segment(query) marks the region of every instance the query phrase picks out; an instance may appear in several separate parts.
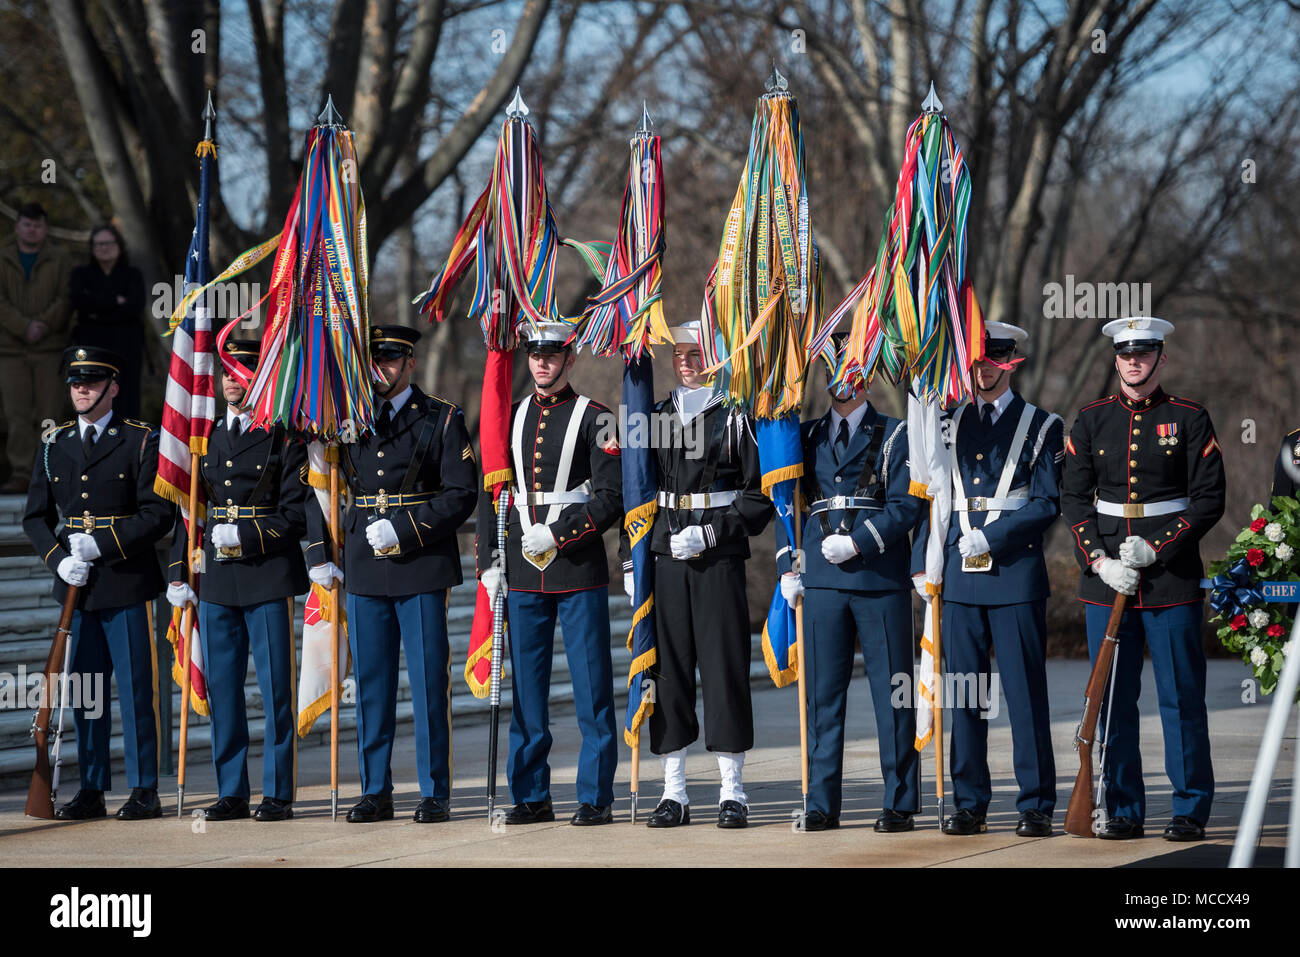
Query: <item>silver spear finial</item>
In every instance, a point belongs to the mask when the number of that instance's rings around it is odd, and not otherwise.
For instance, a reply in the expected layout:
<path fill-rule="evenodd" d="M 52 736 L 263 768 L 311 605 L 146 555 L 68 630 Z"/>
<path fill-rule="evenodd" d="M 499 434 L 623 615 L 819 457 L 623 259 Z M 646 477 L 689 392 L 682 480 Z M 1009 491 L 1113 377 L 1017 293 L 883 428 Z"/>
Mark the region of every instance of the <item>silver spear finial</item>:
<path fill-rule="evenodd" d="M 335 107 L 332 98 L 332 94 L 328 94 L 327 98 L 327 102 L 324 108 L 318 116 L 318 125 L 325 126 L 344 126 L 343 119 Z"/>
<path fill-rule="evenodd" d="M 788 83 L 786 79 L 780 72 L 774 62 L 772 72 L 766 82 L 765 87 L 767 95 L 785 95 L 788 91 Z"/>
<path fill-rule="evenodd" d="M 922 105 L 923 112 L 931 114 L 939 114 L 943 112 L 943 105 L 937 96 L 933 82 L 930 82 L 929 91 Z"/>
<path fill-rule="evenodd" d="M 212 141 L 212 125 L 213 121 L 216 117 L 216 112 L 213 105 L 211 91 L 208 90 L 206 104 L 201 116 L 205 123 L 204 135 L 203 137 L 205 141 Z"/>
<path fill-rule="evenodd" d="M 522 98 L 518 85 L 513 98 L 507 109 L 507 116 L 511 118 L 516 118 L 521 119 L 529 115 L 530 111 Z"/>
<path fill-rule="evenodd" d="M 643 100 L 643 110 L 640 125 L 633 135 L 633 141 L 640 139 L 647 139 L 654 136 L 653 125 L 646 103 Z"/>

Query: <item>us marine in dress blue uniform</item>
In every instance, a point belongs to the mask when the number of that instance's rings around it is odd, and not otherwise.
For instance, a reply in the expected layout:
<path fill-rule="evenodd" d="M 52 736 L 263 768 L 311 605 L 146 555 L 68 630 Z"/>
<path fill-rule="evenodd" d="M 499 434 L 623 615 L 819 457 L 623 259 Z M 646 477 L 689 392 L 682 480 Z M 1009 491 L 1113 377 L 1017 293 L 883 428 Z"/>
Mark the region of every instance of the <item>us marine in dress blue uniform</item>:
<path fill-rule="evenodd" d="M 116 816 L 130 821 L 162 815 L 157 790 L 159 712 L 156 650 L 145 606 L 163 591 L 163 580 L 154 545 L 173 527 L 174 507 L 153 491 L 158 459 L 158 432 L 149 424 L 116 416 L 111 409 L 122 360 L 108 349 L 75 346 L 62 357 L 78 418 L 53 430 L 38 447 L 23 523 L 24 531 L 44 563 L 56 576 L 53 595 L 61 603 L 69 585 L 81 588 L 71 627 L 71 672 L 81 674 L 83 682 L 99 679 L 107 697 L 110 668 L 118 686 L 129 797 Z M 55 810 L 59 819 L 82 819 L 106 816 L 103 793 L 111 789 L 111 714 L 105 702 L 101 716 L 91 718 L 84 708 L 74 710 L 80 789 L 72 801 Z"/>
<path fill-rule="evenodd" d="M 792 548 L 781 522 L 776 524 L 777 564 L 783 593 L 790 604 L 804 591 L 806 672 L 808 705 L 809 790 L 805 830 L 820 831 L 838 827 L 840 821 L 846 703 L 856 644 L 861 644 L 876 719 L 884 791 L 882 812 L 874 827 L 879 832 L 911 831 L 919 802 L 919 761 L 914 746 L 916 726 L 913 701 L 894 709 L 891 700 L 893 675 L 912 673 L 913 639 L 909 568 L 909 536 L 916 527 L 923 507 L 910 490 L 906 423 L 880 413 L 867 400 L 864 382 L 835 394 L 828 414 L 801 425 L 804 468 L 803 490 L 808 510 L 802 541 L 806 566 L 802 576 L 792 570 Z M 848 337 L 837 333 L 835 342 L 842 351 Z"/>
<path fill-rule="evenodd" d="M 1019 818 L 1016 833 L 1023 837 L 1049 836 L 1057 796 L 1045 668 L 1046 604 L 1050 591 L 1043 553 L 1043 536 L 1060 513 L 1059 481 L 1064 439 L 1061 417 L 1031 405 L 1011 389 L 1011 379 L 1020 360 L 1015 354 L 1028 333 L 1011 324 L 988 322 L 984 357 L 972 368 L 976 400 L 957 409 L 947 432 L 952 437 L 953 513 L 946 541 L 942 593 L 942 628 L 945 674 L 958 678 L 950 687 L 965 700 L 944 701 L 952 710 L 951 773 L 956 811 L 941 826 L 946 835 L 968 835 L 984 832 L 992 791 L 987 759 L 988 712 L 998 691 L 991 678 L 990 648 L 996 654 L 1000 687 L 1005 694 L 1012 735 Z"/>
<path fill-rule="evenodd" d="M 514 807 L 505 814 L 507 825 L 555 820 L 550 791 L 548 704 L 556 620 L 561 626 L 582 742 L 576 771 L 579 807 L 570 822 L 576 825 L 601 825 L 612 821 L 613 779 L 618 758 L 609 623 L 608 562 L 601 534 L 622 517 L 621 466 L 613 415 L 607 407 L 575 392 L 566 376 L 576 357 L 567 342 L 572 328 L 562 323 L 543 323 L 526 343 L 535 390 L 511 409 L 511 448 L 516 482 L 506 533 L 505 563 L 513 697 L 507 771 Z M 497 526 L 492 498 L 484 492 L 480 499 L 476 569 L 490 596 L 500 588 L 500 570 L 493 554 L 495 537 L 484 532 Z"/>
<path fill-rule="evenodd" d="M 306 528 L 306 449 L 301 439 L 288 435 L 280 425 L 271 430 L 250 428 L 250 416 L 241 408 L 246 390 L 223 369 L 221 384 L 228 409 L 215 425 L 199 469 L 208 504 L 202 544 L 203 556 L 199 579 L 198 632 L 203 652 L 211 725 L 211 743 L 219 800 L 205 810 L 207 820 L 218 821 L 249 818 L 251 789 L 247 768 L 249 737 L 244 690 L 251 648 L 265 713 L 261 790 L 264 798 L 253 816 L 261 822 L 291 819 L 296 769 L 294 674 L 296 663 L 292 622 L 293 598 L 309 589 L 300 543 Z M 181 609 L 196 596 L 186 583 L 186 528 L 181 520 L 175 530 L 169 573 L 168 601 Z M 259 341 L 229 339 L 222 351 L 250 369 L 258 365 Z"/>
<path fill-rule="evenodd" d="M 1082 572 L 1079 597 L 1085 603 L 1090 654 L 1096 661 L 1116 591 L 1130 595 L 1119 631 L 1111 715 L 1097 729 L 1105 745 L 1104 787 L 1108 819 L 1099 837 L 1118 840 L 1142 836 L 1146 810 L 1138 731 L 1138 703 L 1144 647 L 1150 651 L 1164 735 L 1166 772 L 1173 788 L 1173 815 L 1163 834 L 1170 841 L 1202 840 L 1214 792 L 1205 696 L 1206 662 L 1201 638 L 1203 569 L 1198 544 L 1224 513 L 1226 486 L 1222 457 L 1209 413 L 1199 403 L 1165 393 L 1158 383 L 1165 362 L 1164 341 L 1173 324 L 1150 316 L 1107 322 L 1102 333 L 1114 340 L 1121 391 L 1082 408 L 1067 441 L 1062 503 Z"/>
<path fill-rule="evenodd" d="M 353 497 L 343 519 L 343 572 L 328 561 L 326 518 L 314 503 L 308 507 L 310 578 L 326 588 L 336 576 L 346 584 L 348 635 L 356 682 L 359 765 L 363 799 L 347 813 L 348 822 L 364 823 L 393 818 L 391 756 L 395 733 L 399 640 L 405 652 L 412 698 L 420 802 L 413 819 L 422 824 L 449 820 L 452 760 L 449 649 L 446 615 L 447 590 L 463 581 L 456 533 L 474 509 L 477 469 L 462 410 L 447 401 L 427 395 L 411 384 L 418 331 L 400 326 L 372 326 L 370 350 L 385 379 L 375 385 L 376 433 L 342 445 L 341 468 Z"/>

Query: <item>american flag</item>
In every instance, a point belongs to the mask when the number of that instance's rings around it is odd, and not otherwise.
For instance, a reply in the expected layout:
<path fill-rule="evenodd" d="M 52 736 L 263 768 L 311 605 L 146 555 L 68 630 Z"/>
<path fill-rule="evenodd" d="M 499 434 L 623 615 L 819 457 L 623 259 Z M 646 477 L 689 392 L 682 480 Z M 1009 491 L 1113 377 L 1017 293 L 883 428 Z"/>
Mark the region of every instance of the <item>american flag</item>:
<path fill-rule="evenodd" d="M 215 349 L 212 319 L 206 305 L 207 296 L 199 295 L 173 330 L 173 349 L 165 395 L 155 493 L 180 505 L 187 532 L 191 521 L 195 522 L 194 541 L 201 542 L 206 503 L 201 483 L 196 486 L 195 502 L 190 501 L 192 454 L 204 456 L 214 424 L 215 410 L 214 387 Z M 208 235 L 209 178 L 216 147 L 206 136 L 197 151 L 200 158 L 200 191 L 194 230 L 186 259 L 185 291 L 194 290 L 209 282 Z M 191 645 L 191 702 L 198 714 L 207 714 L 206 689 L 197 625 L 194 621 Z M 181 609 L 175 609 L 167 636 L 176 651 L 173 670 L 173 679 L 183 686 L 183 670 L 180 666 Z"/>

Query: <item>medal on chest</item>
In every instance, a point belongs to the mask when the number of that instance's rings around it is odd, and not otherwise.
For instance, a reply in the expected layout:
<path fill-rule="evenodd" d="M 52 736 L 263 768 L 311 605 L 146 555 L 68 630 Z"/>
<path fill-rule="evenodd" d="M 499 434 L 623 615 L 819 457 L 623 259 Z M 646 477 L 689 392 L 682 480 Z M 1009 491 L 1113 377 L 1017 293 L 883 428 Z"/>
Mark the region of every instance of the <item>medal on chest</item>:
<path fill-rule="evenodd" d="M 1177 423 L 1164 423 L 1156 426 L 1158 444 L 1162 446 L 1176 446 L 1179 441 L 1177 434 Z"/>

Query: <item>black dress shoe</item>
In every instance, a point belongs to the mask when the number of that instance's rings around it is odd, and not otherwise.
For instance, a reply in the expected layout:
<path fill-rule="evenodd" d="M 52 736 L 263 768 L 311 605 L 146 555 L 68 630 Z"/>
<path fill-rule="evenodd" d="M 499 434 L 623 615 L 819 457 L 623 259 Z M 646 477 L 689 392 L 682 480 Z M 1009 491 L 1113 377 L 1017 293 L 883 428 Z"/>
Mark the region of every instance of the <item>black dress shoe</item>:
<path fill-rule="evenodd" d="M 1111 840 L 1125 840 L 1143 837 L 1143 826 L 1138 822 L 1131 818 L 1121 816 L 1109 818 L 1106 825 L 1096 836 L 1102 839 Z"/>
<path fill-rule="evenodd" d="M 517 825 L 550 822 L 556 820 L 551 800 L 549 797 L 539 802 L 522 802 L 513 806 L 505 815 L 505 824 L 510 825 Z"/>
<path fill-rule="evenodd" d="M 804 816 L 803 831 L 823 831 L 839 828 L 839 818 L 830 816 L 819 810 L 811 810 Z"/>
<path fill-rule="evenodd" d="M 394 815 L 391 794 L 379 795 L 366 794 L 348 813 L 346 820 L 350 823 L 370 823 L 385 820 L 392 820 Z"/>
<path fill-rule="evenodd" d="M 441 823 L 450 820 L 449 801 L 441 801 L 432 797 L 422 799 L 414 814 L 414 820 L 418 823 Z"/>
<path fill-rule="evenodd" d="M 576 826 L 593 826 L 609 824 L 613 822 L 612 806 L 601 807 L 581 802 L 578 809 L 570 820 L 570 824 Z"/>
<path fill-rule="evenodd" d="M 118 811 L 116 816 L 120 820 L 139 820 L 157 818 L 161 817 L 162 811 L 160 800 L 156 789 L 133 788 L 129 797 Z"/>
<path fill-rule="evenodd" d="M 265 797 L 253 815 L 254 819 L 258 821 L 271 822 L 287 820 L 293 818 L 292 802 L 271 797 Z"/>
<path fill-rule="evenodd" d="M 689 805 L 684 806 L 677 801 L 666 799 L 660 802 L 647 821 L 647 826 L 653 828 L 668 828 L 688 824 L 690 820 Z"/>
<path fill-rule="evenodd" d="M 1052 833 L 1051 815 L 1035 809 L 1028 809 L 1020 815 L 1016 833 L 1019 837 L 1049 837 Z"/>
<path fill-rule="evenodd" d="M 207 821 L 223 821 L 245 819 L 250 817 L 248 802 L 241 798 L 231 796 L 221 798 L 202 812 Z"/>
<path fill-rule="evenodd" d="M 882 833 L 892 833 L 913 831 L 915 827 L 912 812 L 901 812 L 886 808 L 874 824 L 874 831 Z"/>
<path fill-rule="evenodd" d="M 985 816 L 976 814 L 968 809 L 960 809 L 944 821 L 941 828 L 943 833 L 949 835 L 968 836 L 986 832 L 987 828 Z"/>
<path fill-rule="evenodd" d="M 1199 841 L 1205 838 L 1204 826 L 1187 816 L 1179 815 L 1173 818 L 1163 831 L 1164 840 L 1176 842 L 1186 842 Z"/>
<path fill-rule="evenodd" d="M 106 809 L 102 791 L 87 789 L 80 789 L 71 801 L 57 808 L 55 812 L 55 818 L 61 820 L 82 820 L 106 817 Z"/>
<path fill-rule="evenodd" d="M 719 811 L 717 827 L 727 829 L 747 828 L 748 807 L 733 799 L 721 802 Z"/>

